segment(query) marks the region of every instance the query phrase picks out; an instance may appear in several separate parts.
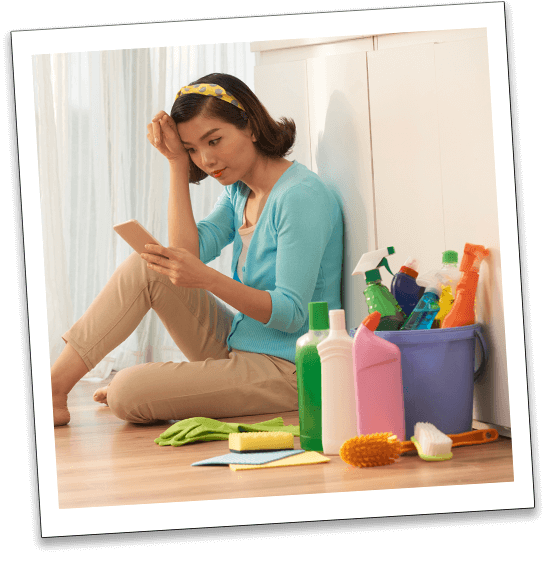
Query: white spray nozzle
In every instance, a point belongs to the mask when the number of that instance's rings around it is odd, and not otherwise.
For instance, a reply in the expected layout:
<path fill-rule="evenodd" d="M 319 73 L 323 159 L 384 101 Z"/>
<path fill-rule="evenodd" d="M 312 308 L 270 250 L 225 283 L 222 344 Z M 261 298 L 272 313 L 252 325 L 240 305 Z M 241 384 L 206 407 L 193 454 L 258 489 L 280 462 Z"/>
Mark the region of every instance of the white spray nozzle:
<path fill-rule="evenodd" d="M 431 292 L 435 293 L 440 297 L 444 286 L 450 285 L 453 279 L 448 275 L 444 272 L 440 270 L 436 270 L 425 273 L 417 278 L 416 282 L 419 286 L 423 286 L 426 288 L 425 292 Z"/>
<path fill-rule="evenodd" d="M 403 266 L 414 270 L 418 272 L 419 268 L 418 267 L 418 260 L 412 257 L 408 257 Z"/>
<path fill-rule="evenodd" d="M 396 252 L 392 246 L 391 246 L 381 249 L 363 254 L 353 272 L 352 275 L 363 274 L 369 271 L 371 271 L 383 265 L 393 275 L 389 267 L 386 257 Z"/>

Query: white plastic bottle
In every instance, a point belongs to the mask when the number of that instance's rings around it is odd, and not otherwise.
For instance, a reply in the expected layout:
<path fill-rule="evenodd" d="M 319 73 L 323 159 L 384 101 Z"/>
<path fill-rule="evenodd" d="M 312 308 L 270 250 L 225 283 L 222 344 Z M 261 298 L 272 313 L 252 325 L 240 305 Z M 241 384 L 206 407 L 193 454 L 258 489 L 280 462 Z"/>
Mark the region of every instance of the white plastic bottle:
<path fill-rule="evenodd" d="M 346 331 L 344 310 L 329 310 L 330 329 L 328 337 L 318 344 L 317 349 L 321 362 L 322 424 L 322 437 L 323 453 L 327 455 L 338 455 L 341 445 L 347 440 L 357 435 L 357 422 L 352 348 L 353 350 L 353 340 Z"/>

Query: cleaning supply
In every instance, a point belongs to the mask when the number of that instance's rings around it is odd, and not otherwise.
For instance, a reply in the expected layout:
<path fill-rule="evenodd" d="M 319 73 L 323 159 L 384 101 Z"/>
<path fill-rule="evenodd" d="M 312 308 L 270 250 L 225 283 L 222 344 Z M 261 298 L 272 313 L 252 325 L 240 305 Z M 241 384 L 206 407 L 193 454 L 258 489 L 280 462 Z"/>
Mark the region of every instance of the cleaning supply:
<path fill-rule="evenodd" d="M 474 306 L 481 263 L 491 252 L 482 245 L 477 245 L 466 243 L 460 267 L 462 274 L 461 278 L 456 288 L 456 298 L 451 310 L 444 319 L 441 324 L 442 328 L 465 326 L 474 324 L 476 319 Z"/>
<path fill-rule="evenodd" d="M 416 422 L 429 421 L 446 434 L 460 433 L 472 430 L 474 391 L 474 382 L 484 375 L 489 358 L 489 348 L 485 340 L 482 325 L 476 325 L 445 329 L 425 329 L 375 332 L 376 336 L 391 342 L 399 347 L 401 354 L 402 373 L 404 396 L 406 433 L 407 440 L 413 435 Z"/>
<path fill-rule="evenodd" d="M 309 331 L 298 339 L 296 345 L 296 363 L 299 416 L 300 434 L 300 446 L 305 450 L 323 451 L 322 444 L 322 411 L 321 388 L 321 363 L 317 348 L 317 345 L 329 336 L 329 315 L 327 302 L 310 302 L 308 306 L 309 316 Z"/>
<path fill-rule="evenodd" d="M 374 312 L 367 317 L 360 326 L 355 336 L 352 349 L 357 418 L 357 433 L 361 435 L 377 433 L 392 432 L 402 441 L 405 437 L 405 422 L 403 388 L 401 366 L 401 352 L 395 344 L 376 336 L 374 332 L 380 320 L 381 312 Z"/>
<path fill-rule="evenodd" d="M 299 436 L 299 427 L 291 425 L 285 425 L 281 416 L 270 420 L 252 424 L 235 423 L 225 422 L 203 417 L 194 417 L 187 419 L 178 421 L 161 434 L 154 442 L 161 446 L 180 446 L 196 442 L 205 441 L 211 441 L 228 440 L 230 434 L 240 432 L 289 432 L 295 436 Z"/>
<path fill-rule="evenodd" d="M 378 311 L 381 313 L 381 320 L 377 329 L 379 331 L 389 331 L 398 330 L 404 322 L 405 316 L 400 306 L 395 298 L 382 282 L 379 267 L 383 266 L 393 275 L 389 267 L 386 257 L 395 253 L 394 247 L 387 247 L 379 250 L 363 254 L 352 274 L 352 275 L 364 274 L 367 286 L 364 292 L 369 314 Z"/>
<path fill-rule="evenodd" d="M 454 299 L 451 286 L 447 285 L 442 288 L 442 292 L 438 303 L 439 307 L 439 310 L 432 324 L 432 328 L 437 328 L 441 327 L 441 323 L 442 319 L 444 319 L 451 309 L 454 302 Z"/>
<path fill-rule="evenodd" d="M 456 294 L 456 287 L 460 279 L 461 274 L 458 268 L 458 252 L 451 250 L 446 250 L 442 256 L 442 267 L 441 271 L 451 279 L 450 283 L 443 288 L 439 303 L 440 309 L 434 320 L 433 327 L 440 327 L 442 321 L 449 312 L 453 305 Z"/>
<path fill-rule="evenodd" d="M 339 454 L 343 461 L 350 465 L 357 467 L 370 467 L 388 465 L 392 464 L 398 459 L 402 452 L 402 444 L 396 435 L 390 432 L 385 432 L 353 437 L 345 442 L 340 449 Z"/>
<path fill-rule="evenodd" d="M 445 276 L 441 271 L 432 271 L 418 278 L 417 283 L 426 287 L 424 294 L 405 323 L 400 330 L 411 330 L 430 329 L 435 318 L 439 310 L 439 301 L 443 288 L 449 281 L 449 277 Z"/>
<path fill-rule="evenodd" d="M 451 459 L 453 455 L 451 451 L 452 445 L 452 440 L 447 436 L 436 428 L 432 423 L 420 422 L 415 425 L 415 435 L 410 439 L 416 447 L 420 458 L 426 461 L 442 461 Z"/>
<path fill-rule="evenodd" d="M 323 452 L 328 455 L 338 455 L 341 444 L 348 439 L 357 435 L 357 422 L 352 352 L 353 340 L 346 331 L 344 310 L 330 310 L 329 315 L 330 329 L 328 337 L 319 343 L 317 347 L 321 361 L 322 417 L 322 442 Z"/>
<path fill-rule="evenodd" d="M 405 316 L 409 316 L 424 293 L 424 287 L 420 286 L 415 282 L 418 275 L 418 263 L 416 259 L 409 257 L 396 275 L 393 276 L 391 287 L 391 292 L 400 306 Z"/>
<path fill-rule="evenodd" d="M 294 435 L 288 432 L 245 432 L 243 433 L 233 433 L 229 434 L 229 450 L 232 452 L 238 452 L 242 453 L 262 450 L 263 451 L 270 451 L 294 448 Z"/>
<path fill-rule="evenodd" d="M 303 453 L 292 455 L 288 457 L 259 465 L 232 464 L 228 467 L 233 471 L 278 467 L 284 467 L 302 465 L 316 464 L 329 462 L 331 460 L 315 451 L 304 451 Z"/>
<path fill-rule="evenodd" d="M 419 452 L 417 446 L 411 441 L 401 442 L 393 433 L 383 433 L 358 436 L 350 439 L 343 444 L 340 450 L 340 457 L 347 463 L 356 467 L 368 467 L 380 465 L 389 465 L 395 462 L 399 455 L 413 451 Z M 452 448 L 457 447 L 487 443 L 497 440 L 499 435 L 497 429 L 479 429 L 458 434 L 447 435 L 452 441 Z"/>
<path fill-rule="evenodd" d="M 235 464 L 254 465 L 258 465 L 265 464 L 305 452 L 299 449 L 297 450 L 258 451 L 245 453 L 234 452 L 199 461 L 191 464 L 191 466 L 214 466 Z"/>

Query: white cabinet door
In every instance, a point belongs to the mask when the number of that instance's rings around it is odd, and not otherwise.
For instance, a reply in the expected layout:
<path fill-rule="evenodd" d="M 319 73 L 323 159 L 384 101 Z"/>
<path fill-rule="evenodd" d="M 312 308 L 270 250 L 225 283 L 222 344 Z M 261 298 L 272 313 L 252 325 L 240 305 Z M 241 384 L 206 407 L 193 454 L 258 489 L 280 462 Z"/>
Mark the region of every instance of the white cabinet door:
<path fill-rule="evenodd" d="M 363 253 L 376 249 L 369 123 L 368 98 L 368 87 L 366 69 L 366 54 L 363 52 L 312 59 L 307 62 L 312 168 L 321 178 L 326 185 L 336 193 L 342 204 L 344 220 L 343 305 L 346 312 L 346 324 L 349 329 L 357 327 L 368 314 L 368 310 L 363 293 L 366 287 L 364 275 L 350 276 Z"/>
<path fill-rule="evenodd" d="M 497 207 L 497 199 L 490 92 L 488 54 L 486 37 L 434 44 L 434 58 L 437 80 L 437 93 L 440 137 L 441 141 L 441 165 L 446 241 L 449 246 L 463 248 L 465 243 L 481 244 L 491 250 L 489 258 L 482 264 L 476 299 L 477 321 L 484 324 L 491 351 L 487 373 L 475 387 L 474 419 L 510 428 L 509 398 L 504 323 L 504 310 Z"/>
<path fill-rule="evenodd" d="M 496 191 L 489 80 L 486 38 L 473 38 L 468 40 L 420 44 L 368 52 L 368 64 L 376 218 L 378 246 L 393 245 L 401 256 L 413 255 L 420 259 L 422 271 L 440 267 L 442 250 L 455 249 L 461 258 L 465 242 L 483 245 L 491 249 L 491 257 L 482 265 L 477 293 L 477 320 L 485 325 L 485 333 L 491 352 L 487 373 L 476 387 L 474 419 L 503 426 L 510 427 Z"/>
<path fill-rule="evenodd" d="M 396 253 L 390 260 L 397 270 L 409 256 L 419 259 L 420 273 L 441 267 L 442 251 L 456 248 L 446 247 L 442 196 L 439 127 L 437 112 L 437 95 L 433 59 L 433 44 L 422 44 L 400 48 L 386 49 L 367 53 L 375 197 L 377 238 L 379 248 L 394 245 Z M 383 270 L 383 283 L 391 283 L 391 276 Z"/>

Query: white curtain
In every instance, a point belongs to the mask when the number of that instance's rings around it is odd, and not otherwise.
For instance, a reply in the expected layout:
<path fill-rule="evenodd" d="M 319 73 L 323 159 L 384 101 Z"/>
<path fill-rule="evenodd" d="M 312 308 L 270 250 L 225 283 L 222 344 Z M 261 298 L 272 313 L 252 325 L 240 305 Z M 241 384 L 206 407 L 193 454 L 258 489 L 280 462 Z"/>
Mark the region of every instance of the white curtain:
<path fill-rule="evenodd" d="M 170 111 L 176 93 L 182 86 L 211 72 L 223 72 L 237 76 L 253 89 L 254 56 L 248 43 L 227 44 L 45 55 L 33 57 L 34 86 L 46 283 L 50 357 L 52 365 L 66 344 L 60 336 L 83 314 L 117 267 L 133 250 L 113 231 L 113 225 L 131 219 L 138 219 L 161 243 L 168 244 L 167 213 L 169 178 L 167 162 L 146 140 L 146 125 L 159 110 Z M 150 311 L 132 335 L 84 377 L 91 380 L 104 379 L 113 371 L 142 362 L 183 361 L 185 357 L 171 339 L 155 313 Z M 223 188 L 211 177 L 191 186 L 193 211 L 197 222 L 208 214 Z M 232 245 L 209 265 L 229 275 Z"/>

